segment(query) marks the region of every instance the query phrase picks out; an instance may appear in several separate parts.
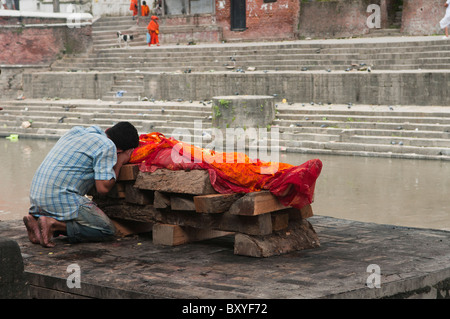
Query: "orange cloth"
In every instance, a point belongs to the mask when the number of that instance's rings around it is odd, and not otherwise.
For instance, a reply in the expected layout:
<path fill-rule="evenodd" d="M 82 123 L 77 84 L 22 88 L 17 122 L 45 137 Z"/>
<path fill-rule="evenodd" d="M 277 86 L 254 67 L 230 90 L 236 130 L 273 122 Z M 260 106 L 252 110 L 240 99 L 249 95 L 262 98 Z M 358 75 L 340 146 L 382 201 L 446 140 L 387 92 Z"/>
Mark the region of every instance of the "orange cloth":
<path fill-rule="evenodd" d="M 313 199 L 316 180 L 320 174 L 322 167 L 322 162 L 318 159 L 308 161 L 298 166 L 284 163 L 272 162 L 265 162 L 258 160 L 253 160 L 243 153 L 224 153 L 207 150 L 170 138 L 166 138 L 163 134 L 156 132 L 140 135 L 140 146 L 134 150 L 129 163 L 140 163 L 140 171 L 152 172 L 159 168 L 164 168 L 174 170 L 208 169 L 211 184 L 218 193 L 246 193 L 264 190 L 268 190 L 278 198 L 283 205 L 299 208 L 312 203 Z"/>
<path fill-rule="evenodd" d="M 154 16 L 152 16 L 150 21 L 147 27 L 147 29 L 150 35 L 151 39 L 149 45 L 154 44 L 159 44 L 159 36 L 158 38 L 159 30 L 159 25 L 157 21 L 155 20 L 158 20 L 158 17 Z"/>
<path fill-rule="evenodd" d="M 141 15 L 144 16 L 148 16 L 150 11 L 148 5 L 142 5 L 141 8 Z"/>
<path fill-rule="evenodd" d="M 129 10 L 133 11 L 133 16 L 137 15 L 138 13 L 138 0 L 131 0 L 130 5 L 130 6 Z"/>

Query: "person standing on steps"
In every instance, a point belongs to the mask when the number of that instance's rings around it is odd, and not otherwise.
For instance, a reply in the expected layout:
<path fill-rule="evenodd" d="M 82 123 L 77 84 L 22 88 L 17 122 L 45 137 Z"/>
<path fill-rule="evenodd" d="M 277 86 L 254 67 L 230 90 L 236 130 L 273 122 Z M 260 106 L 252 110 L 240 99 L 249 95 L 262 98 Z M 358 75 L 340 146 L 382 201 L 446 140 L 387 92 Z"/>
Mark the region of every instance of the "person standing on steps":
<path fill-rule="evenodd" d="M 139 137 L 136 129 L 130 122 L 120 122 L 103 132 L 97 125 L 86 128 L 79 126 L 74 127 L 61 137 L 43 161 L 35 173 L 30 190 L 30 205 L 29 214 L 23 218 L 28 234 L 29 240 L 44 247 L 55 247 L 51 238 L 57 234 L 66 235 L 70 243 L 92 241 L 100 241 L 112 237 L 115 233 L 115 228 L 113 223 L 95 203 L 85 196 L 94 186 L 98 194 L 107 194 L 114 186 L 122 166 L 128 162 L 134 149 L 139 145 Z"/>
<path fill-rule="evenodd" d="M 141 8 L 141 15 L 144 16 L 148 16 L 150 11 L 149 7 L 146 3 L 146 1 L 143 1 Z"/>
<path fill-rule="evenodd" d="M 135 17 L 138 16 L 138 0 L 130 0 L 130 6 L 129 11 L 130 9 L 133 13 L 133 15 L 132 19 L 135 20 Z"/>
<path fill-rule="evenodd" d="M 151 16 L 151 20 L 147 27 L 148 32 L 150 36 L 150 42 L 147 44 L 150 46 L 153 44 L 157 44 L 155 45 L 159 46 L 159 36 L 158 38 L 159 30 L 159 26 L 158 21 L 157 23 L 158 17 L 156 16 Z"/>
<path fill-rule="evenodd" d="M 440 24 L 441 28 L 445 30 L 445 37 L 444 35 L 443 39 L 449 39 L 449 36 L 448 29 L 450 25 L 450 0 L 447 0 L 445 4 L 444 3 L 444 7 L 446 7 L 446 13 L 444 17 L 440 22 Z"/>

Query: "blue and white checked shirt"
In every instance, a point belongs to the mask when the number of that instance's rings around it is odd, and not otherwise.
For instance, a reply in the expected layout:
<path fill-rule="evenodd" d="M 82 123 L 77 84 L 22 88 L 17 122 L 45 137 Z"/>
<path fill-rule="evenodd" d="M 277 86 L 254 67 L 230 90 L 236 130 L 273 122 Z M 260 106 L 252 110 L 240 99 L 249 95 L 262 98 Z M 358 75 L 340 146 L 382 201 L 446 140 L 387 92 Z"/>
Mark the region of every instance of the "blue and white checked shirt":
<path fill-rule="evenodd" d="M 62 136 L 49 153 L 37 170 L 32 181 L 30 192 L 30 214 L 37 217 L 42 215 L 51 217 L 61 221 L 75 219 L 78 215 L 78 207 L 90 200 L 84 196 L 94 185 L 96 180 L 109 180 L 116 177 L 113 168 L 117 161 L 117 150 L 115 145 L 98 126 L 92 126 L 88 128 L 77 126 Z"/>

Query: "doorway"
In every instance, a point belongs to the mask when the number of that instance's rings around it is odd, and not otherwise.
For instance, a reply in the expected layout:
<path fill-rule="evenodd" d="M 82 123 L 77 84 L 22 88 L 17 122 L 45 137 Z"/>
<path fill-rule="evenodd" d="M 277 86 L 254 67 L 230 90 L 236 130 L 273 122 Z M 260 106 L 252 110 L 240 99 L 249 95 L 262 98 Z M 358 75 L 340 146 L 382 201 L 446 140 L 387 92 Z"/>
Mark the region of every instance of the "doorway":
<path fill-rule="evenodd" d="M 230 27 L 232 31 L 243 31 L 247 29 L 246 26 L 246 0 L 231 0 L 231 22 Z"/>

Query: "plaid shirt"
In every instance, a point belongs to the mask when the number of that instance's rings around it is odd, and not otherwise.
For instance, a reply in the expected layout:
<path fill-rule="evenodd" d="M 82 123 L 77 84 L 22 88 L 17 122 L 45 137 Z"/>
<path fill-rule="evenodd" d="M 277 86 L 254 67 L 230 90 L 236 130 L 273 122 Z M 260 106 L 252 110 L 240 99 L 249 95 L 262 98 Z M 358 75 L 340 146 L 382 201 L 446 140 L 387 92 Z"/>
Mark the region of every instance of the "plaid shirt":
<path fill-rule="evenodd" d="M 78 216 L 78 207 L 90 201 L 85 195 L 95 184 L 95 180 L 109 180 L 116 177 L 113 168 L 117 161 L 117 150 L 115 145 L 98 126 L 86 128 L 78 126 L 63 135 L 48 154 L 37 170 L 32 181 L 30 192 L 30 209 L 29 213 L 37 217 L 41 215 L 48 216 L 63 221 L 74 219 Z"/>

